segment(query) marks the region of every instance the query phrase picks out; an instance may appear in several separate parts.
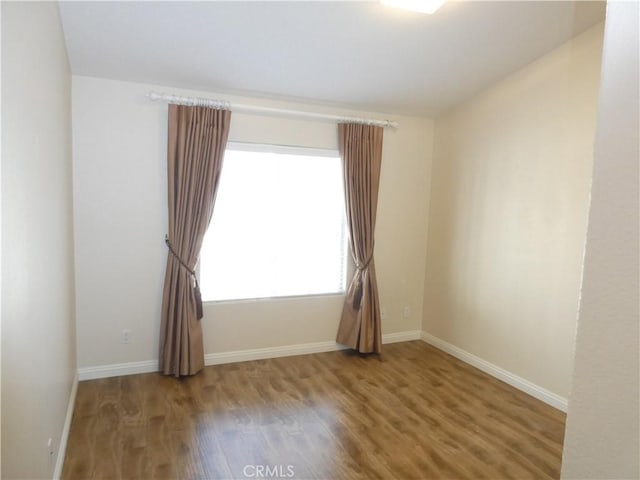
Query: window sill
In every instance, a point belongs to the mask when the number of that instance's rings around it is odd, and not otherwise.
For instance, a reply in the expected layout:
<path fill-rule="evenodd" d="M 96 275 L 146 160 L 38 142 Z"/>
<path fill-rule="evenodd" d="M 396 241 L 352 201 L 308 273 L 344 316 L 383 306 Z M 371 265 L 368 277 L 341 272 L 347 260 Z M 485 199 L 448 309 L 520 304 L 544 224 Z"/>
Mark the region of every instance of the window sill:
<path fill-rule="evenodd" d="M 251 298 L 232 299 L 224 300 L 203 300 L 203 305 L 235 304 L 250 303 L 265 302 L 307 299 L 314 299 L 324 297 L 344 297 L 347 292 L 344 291 L 340 292 L 334 292 L 318 294 L 308 294 L 284 296 Z"/>

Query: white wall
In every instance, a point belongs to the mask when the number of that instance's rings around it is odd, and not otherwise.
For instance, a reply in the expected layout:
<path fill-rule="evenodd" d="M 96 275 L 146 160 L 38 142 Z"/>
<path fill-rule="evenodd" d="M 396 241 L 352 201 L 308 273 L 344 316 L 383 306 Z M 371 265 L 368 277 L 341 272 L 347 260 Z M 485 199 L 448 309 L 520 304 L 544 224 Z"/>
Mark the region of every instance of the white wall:
<path fill-rule="evenodd" d="M 78 336 L 78 359 L 80 367 L 87 367 L 157 359 L 161 293 L 166 255 L 164 236 L 166 229 L 166 105 L 151 102 L 144 98 L 149 89 L 229 99 L 242 103 L 273 105 L 319 112 L 337 112 L 333 108 L 224 96 L 209 93 L 84 77 L 73 76 L 74 198 Z M 432 123 L 429 119 L 389 116 L 401 123 L 399 130 L 385 130 L 375 253 L 382 307 L 387 311 L 382 333 L 417 331 L 421 326 L 429 186 L 432 144 Z M 342 296 L 206 304 L 203 322 L 205 354 L 334 340 L 342 305 Z M 336 126 L 330 123 L 233 114 L 229 140 L 337 149 Z M 131 343 L 125 346 L 119 342 L 122 329 L 131 329 Z M 408 304 L 412 313 L 409 319 L 402 319 L 403 306 Z M 381 115 L 341 111 L 346 114 L 386 117 Z"/>
<path fill-rule="evenodd" d="M 48 455 L 47 439 L 52 438 L 54 450 L 58 449 L 75 372 L 74 298 L 71 181 L 71 81 L 65 46 L 56 3 L 36 3 L 2 2 L 2 330 L 2 479 L 51 478 L 57 457 Z"/>
<path fill-rule="evenodd" d="M 589 219 L 573 381 L 568 413 L 562 471 L 562 478 L 585 479 L 640 479 L 639 328 L 639 244 L 639 205 L 640 114 L 639 41 L 640 10 L 638 2 L 609 2 L 607 10 L 602 77 Z"/>
<path fill-rule="evenodd" d="M 424 331 L 562 397 L 568 396 L 571 374 L 592 157 L 592 148 L 595 125 L 602 32 L 602 23 L 497 84 L 476 97 L 436 120 L 424 305 Z"/>

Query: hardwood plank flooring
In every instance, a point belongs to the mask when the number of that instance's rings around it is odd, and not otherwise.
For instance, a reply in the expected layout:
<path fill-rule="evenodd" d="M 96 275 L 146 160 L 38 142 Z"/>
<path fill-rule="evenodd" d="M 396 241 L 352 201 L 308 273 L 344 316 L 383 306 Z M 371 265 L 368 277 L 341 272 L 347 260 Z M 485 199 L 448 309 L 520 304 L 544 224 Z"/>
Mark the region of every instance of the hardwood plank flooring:
<path fill-rule="evenodd" d="M 259 478 L 330 479 L 538 479 L 559 478 L 565 414 L 420 341 L 384 345 L 382 356 L 362 356 L 344 351 L 206 367 L 199 375 L 181 380 L 152 373 L 80 382 L 63 471 L 63 479 L 230 479 Z"/>

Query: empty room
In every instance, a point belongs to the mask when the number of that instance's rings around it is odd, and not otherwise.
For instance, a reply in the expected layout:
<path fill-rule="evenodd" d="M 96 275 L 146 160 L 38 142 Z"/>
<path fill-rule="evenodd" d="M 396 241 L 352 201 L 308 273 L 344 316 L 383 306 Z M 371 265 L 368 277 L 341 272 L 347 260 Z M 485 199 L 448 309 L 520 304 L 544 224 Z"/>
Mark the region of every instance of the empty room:
<path fill-rule="evenodd" d="M 373 0 L 369 1 L 57 1 L 1 3 L 1 90 L 0 239 L 1 479 L 8 479 L 500 479 L 640 479 L 639 328 L 639 3 L 620 1 L 529 1 Z"/>

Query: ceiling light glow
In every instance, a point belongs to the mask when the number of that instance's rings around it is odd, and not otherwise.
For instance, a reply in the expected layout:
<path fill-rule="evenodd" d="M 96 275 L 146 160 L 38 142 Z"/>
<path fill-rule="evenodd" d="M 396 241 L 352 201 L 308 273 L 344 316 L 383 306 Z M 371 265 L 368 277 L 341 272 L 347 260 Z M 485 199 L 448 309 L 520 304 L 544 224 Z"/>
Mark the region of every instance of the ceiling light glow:
<path fill-rule="evenodd" d="M 440 8 L 444 4 L 446 0 L 380 0 L 381 4 L 389 6 L 413 11 L 428 14 L 432 14 Z"/>

